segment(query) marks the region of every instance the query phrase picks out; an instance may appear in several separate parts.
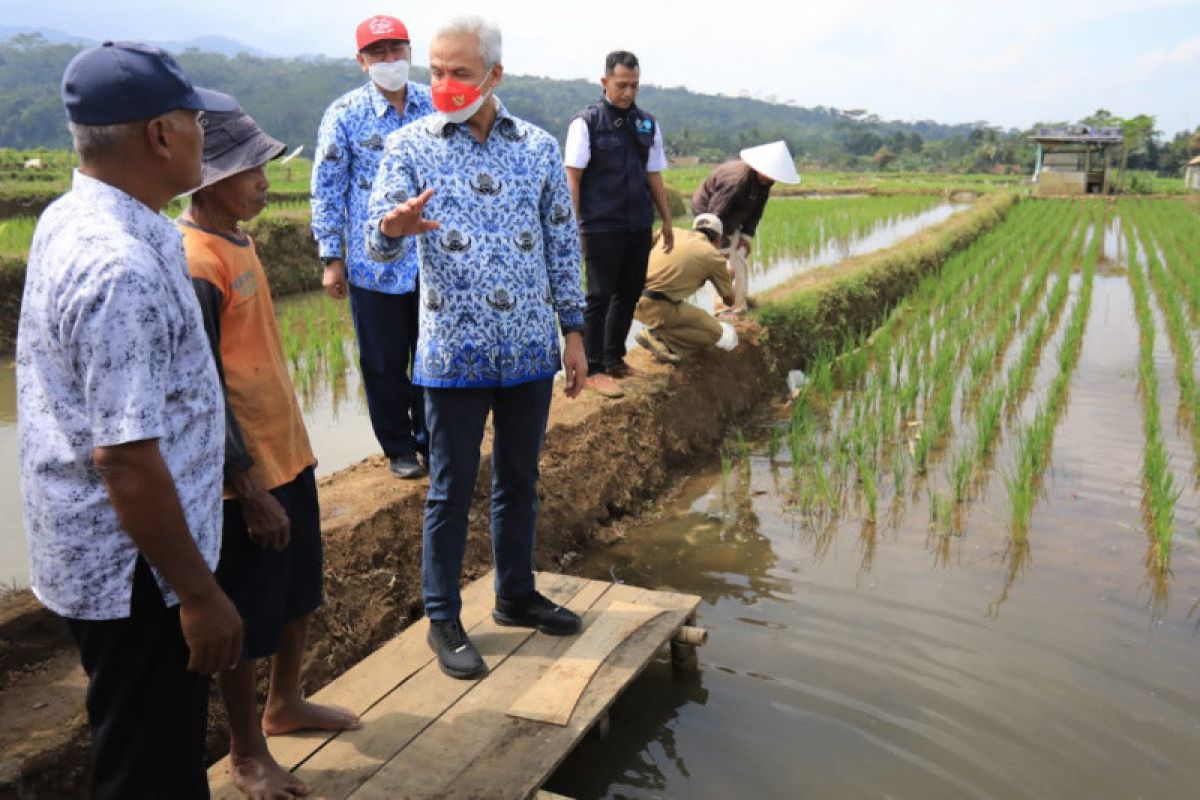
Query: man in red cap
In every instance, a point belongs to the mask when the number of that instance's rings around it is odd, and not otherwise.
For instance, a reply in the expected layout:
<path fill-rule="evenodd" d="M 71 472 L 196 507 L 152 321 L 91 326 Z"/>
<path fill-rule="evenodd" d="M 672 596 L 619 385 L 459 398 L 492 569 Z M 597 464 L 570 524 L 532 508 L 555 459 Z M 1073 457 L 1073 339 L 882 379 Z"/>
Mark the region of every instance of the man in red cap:
<path fill-rule="evenodd" d="M 428 451 L 421 390 L 410 382 L 409 369 L 418 333 L 417 262 L 415 251 L 389 262 L 375 262 L 366 253 L 363 232 L 367 217 L 367 204 L 387 135 L 434 112 L 429 86 L 408 81 L 411 50 L 408 31 L 401 21 L 391 16 L 373 16 L 360 23 L 356 30 L 357 60 L 370 82 L 336 99 L 328 108 L 320 126 L 312 179 L 312 227 L 324 268 L 323 285 L 330 297 L 340 301 L 348 296 L 359 349 L 360 364 L 372 428 L 395 476 L 414 479 L 424 473 L 418 458 Z"/>

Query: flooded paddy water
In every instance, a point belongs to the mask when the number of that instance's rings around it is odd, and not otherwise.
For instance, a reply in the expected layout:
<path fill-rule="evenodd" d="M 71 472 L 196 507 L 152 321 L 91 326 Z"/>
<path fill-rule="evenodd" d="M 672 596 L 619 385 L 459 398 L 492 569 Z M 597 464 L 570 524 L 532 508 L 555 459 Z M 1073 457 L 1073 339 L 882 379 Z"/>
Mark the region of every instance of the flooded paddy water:
<path fill-rule="evenodd" d="M 711 631 L 698 674 L 674 673 L 668 661 L 657 662 L 615 703 L 607 738 L 589 738 L 564 764 L 547 788 L 574 797 L 948 797 L 1187 797 L 1200 785 L 1200 607 L 1200 549 L 1193 347 L 1200 313 L 1200 219 L 1180 204 L 1023 202 L 1000 228 L 948 263 L 940 278 L 913 295 L 869 341 L 808 368 L 809 381 L 791 406 L 745 438 L 731 437 L 720 465 L 688 480 L 657 521 L 630 527 L 618 545 L 586 555 L 577 567 L 584 576 L 696 593 L 703 598 L 698 623 Z"/>
<path fill-rule="evenodd" d="M 369 422 L 357 368 L 357 353 L 347 303 L 331 301 L 320 291 L 275 299 L 285 351 L 288 356 L 318 463 L 318 475 L 328 475 L 372 455 L 378 449 Z M 804 270 L 832 264 L 844 257 L 887 247 L 967 206 L 943 202 L 937 197 L 777 199 L 768 205 L 758 239 L 772 250 L 757 255 L 750 281 L 751 291 L 761 291 L 776 286 Z M 14 374 L 12 357 L 0 356 L 0 477 L 0 507 L 8 512 L 0 516 L 0 585 L 26 586 L 28 579 L 24 536 L 21 521 L 17 457 Z M 702 291 L 695 301 L 711 307 L 712 297 Z M 803 238 L 799 233 L 800 218 L 805 221 Z"/>

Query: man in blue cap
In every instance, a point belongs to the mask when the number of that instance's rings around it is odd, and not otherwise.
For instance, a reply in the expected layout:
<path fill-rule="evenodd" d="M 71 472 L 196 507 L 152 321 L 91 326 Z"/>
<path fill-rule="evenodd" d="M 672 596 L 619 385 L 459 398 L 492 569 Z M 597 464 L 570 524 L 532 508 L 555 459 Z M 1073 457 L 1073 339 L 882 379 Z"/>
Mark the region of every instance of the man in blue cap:
<path fill-rule="evenodd" d="M 242 645 L 242 620 L 212 575 L 220 550 L 224 419 L 220 385 L 188 273 L 179 231 L 161 211 L 168 201 L 200 184 L 203 137 L 198 115 L 238 107 L 229 96 L 194 87 L 170 55 L 144 44 L 110 42 L 78 53 L 63 74 L 62 97 L 81 163 L 69 192 L 52 204 L 39 220 L 29 256 L 17 343 L 18 432 L 23 502 L 31 565 L 31 588 L 42 603 L 66 619 L 89 679 L 86 704 L 92 733 L 91 794 L 94 798 L 208 797 L 204 753 L 209 675 L 238 663 Z"/>

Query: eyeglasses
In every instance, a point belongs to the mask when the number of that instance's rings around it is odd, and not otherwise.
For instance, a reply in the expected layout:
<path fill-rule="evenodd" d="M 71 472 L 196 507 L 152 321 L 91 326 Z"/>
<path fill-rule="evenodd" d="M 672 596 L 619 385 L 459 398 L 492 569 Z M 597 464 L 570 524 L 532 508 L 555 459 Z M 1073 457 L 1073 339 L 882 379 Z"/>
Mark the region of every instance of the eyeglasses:
<path fill-rule="evenodd" d="M 383 40 L 371 44 L 364 48 L 361 52 L 366 55 L 373 57 L 381 57 L 391 55 L 404 55 L 410 53 L 410 42 L 399 40 Z"/>

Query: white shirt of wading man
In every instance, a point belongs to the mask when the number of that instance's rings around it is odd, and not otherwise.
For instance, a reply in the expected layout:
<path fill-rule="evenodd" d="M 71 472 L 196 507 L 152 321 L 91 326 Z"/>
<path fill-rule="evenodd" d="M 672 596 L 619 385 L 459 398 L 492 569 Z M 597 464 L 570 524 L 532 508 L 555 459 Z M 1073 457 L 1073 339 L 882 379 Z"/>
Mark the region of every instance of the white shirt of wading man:
<path fill-rule="evenodd" d="M 171 221 L 118 189 L 76 172 L 71 191 L 49 206 L 37 225 L 28 263 L 17 345 L 18 438 L 23 502 L 33 593 L 52 611 L 70 618 L 96 620 L 128 618 L 137 548 L 121 526 L 93 462 L 92 449 L 155 438 L 173 478 L 191 532 L 209 568 L 215 568 L 220 548 L 224 417 L 219 382 L 187 270 L 180 232 Z M 155 572 L 169 606 L 178 601 Z"/>

